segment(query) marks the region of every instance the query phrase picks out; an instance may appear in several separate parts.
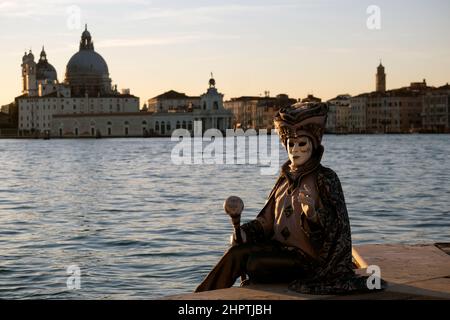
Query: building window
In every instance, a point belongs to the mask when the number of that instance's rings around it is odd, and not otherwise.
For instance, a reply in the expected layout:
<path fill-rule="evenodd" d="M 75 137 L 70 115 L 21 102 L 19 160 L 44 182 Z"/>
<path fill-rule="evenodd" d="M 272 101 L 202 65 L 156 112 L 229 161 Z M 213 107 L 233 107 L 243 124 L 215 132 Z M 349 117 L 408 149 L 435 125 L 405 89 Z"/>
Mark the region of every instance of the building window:
<path fill-rule="evenodd" d="M 192 121 L 189 121 L 188 124 L 188 130 L 191 131 L 192 131 L 192 126 L 193 128 L 192 123 Z"/>
<path fill-rule="evenodd" d="M 171 125 L 169 121 L 166 126 L 167 131 L 171 131 Z"/>
<path fill-rule="evenodd" d="M 214 109 L 217 110 L 218 110 L 219 106 L 217 101 L 214 101 L 213 106 L 214 104 Z M 266 106 L 266 110 L 267 112 L 267 108 Z"/>
<path fill-rule="evenodd" d="M 157 120 L 155 123 L 155 131 L 159 132 L 159 123 Z"/>
<path fill-rule="evenodd" d="M 62 137 L 63 135 L 63 131 L 61 127 L 59 130 L 59 136 Z"/>
<path fill-rule="evenodd" d="M 95 136 L 95 129 L 93 126 L 91 129 L 91 136 Z"/>
<path fill-rule="evenodd" d="M 183 121 L 182 124 L 182 128 L 185 129 L 186 129 L 186 121 Z"/>
<path fill-rule="evenodd" d="M 79 131 L 78 128 L 75 128 L 75 136 L 78 136 L 79 135 Z"/>
<path fill-rule="evenodd" d="M 125 135 L 128 136 L 129 132 L 129 128 L 127 127 L 125 127 Z"/>
<path fill-rule="evenodd" d="M 176 129 L 179 129 L 181 126 L 180 121 L 177 121 L 176 125 Z"/>
<path fill-rule="evenodd" d="M 108 127 L 108 135 L 111 136 L 112 132 L 112 131 L 111 127 Z"/>

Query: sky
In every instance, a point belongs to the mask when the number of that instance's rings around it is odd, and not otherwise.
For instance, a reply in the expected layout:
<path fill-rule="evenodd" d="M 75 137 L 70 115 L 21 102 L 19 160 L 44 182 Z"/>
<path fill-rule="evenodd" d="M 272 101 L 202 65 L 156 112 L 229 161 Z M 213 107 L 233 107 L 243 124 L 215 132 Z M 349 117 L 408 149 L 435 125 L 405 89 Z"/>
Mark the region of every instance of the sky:
<path fill-rule="evenodd" d="M 219 91 L 225 95 L 225 99 L 245 95 L 261 95 L 268 90 L 272 96 L 283 93 L 295 98 L 304 98 L 309 93 L 326 100 L 345 93 L 353 95 L 374 90 L 376 68 L 381 59 L 386 68 L 388 89 L 405 86 L 412 82 L 426 80 L 429 85 L 440 86 L 450 81 L 450 18 L 450 0 L 398 0 L 394 1 L 374 0 L 257 0 L 166 0 L 162 1 L 124 0 L 0 0 L 0 106 L 12 102 L 21 92 L 21 60 L 25 50 L 32 49 L 37 59 L 44 44 L 49 62 L 57 69 L 59 82 L 64 81 L 65 67 L 71 56 L 77 52 L 81 34 L 86 22 L 93 38 L 95 50 L 107 60 L 112 81 L 120 88 L 128 88 L 141 99 L 141 105 L 148 99 L 171 89 L 191 95 L 198 95 L 206 91 L 211 72 L 213 72 Z"/>

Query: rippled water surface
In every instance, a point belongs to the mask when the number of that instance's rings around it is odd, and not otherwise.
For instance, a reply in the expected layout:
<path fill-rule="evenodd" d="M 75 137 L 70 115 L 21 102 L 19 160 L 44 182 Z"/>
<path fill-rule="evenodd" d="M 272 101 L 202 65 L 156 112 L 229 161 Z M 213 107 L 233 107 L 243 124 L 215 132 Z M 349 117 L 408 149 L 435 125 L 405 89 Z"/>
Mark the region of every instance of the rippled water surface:
<path fill-rule="evenodd" d="M 103 299 L 150 299 L 192 291 L 226 249 L 231 226 L 222 209 L 223 200 L 231 194 L 239 195 L 245 202 L 243 221 L 253 218 L 262 207 L 277 177 L 261 175 L 258 165 L 202 165 L 176 166 L 171 163 L 171 150 L 176 143 L 166 139 L 102 139 L 98 140 L 0 140 L 0 298 Z M 450 242 L 450 135 L 343 135 L 324 137 L 325 153 L 322 163 L 334 169 L 341 179 L 351 220 L 354 244 L 371 243 L 417 243 Z M 81 290 L 68 290 L 66 268 L 77 264 L 81 270 Z M 285 152 L 280 148 L 282 161 L 286 159 Z"/>

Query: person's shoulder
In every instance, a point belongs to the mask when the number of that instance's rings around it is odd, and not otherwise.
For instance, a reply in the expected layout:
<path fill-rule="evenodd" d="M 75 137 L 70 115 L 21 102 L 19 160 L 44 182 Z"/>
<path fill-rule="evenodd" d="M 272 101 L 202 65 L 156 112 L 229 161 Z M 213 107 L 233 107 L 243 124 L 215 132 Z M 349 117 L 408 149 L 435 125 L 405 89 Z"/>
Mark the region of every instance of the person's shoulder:
<path fill-rule="evenodd" d="M 337 175 L 335 171 L 328 167 L 327 167 L 320 165 L 319 167 L 318 174 L 322 176 L 327 177 L 333 178 L 337 177 Z"/>
<path fill-rule="evenodd" d="M 324 183 L 328 184 L 336 182 L 339 182 L 339 178 L 336 172 L 330 168 L 320 165 L 318 172 L 317 178 L 319 183 Z"/>

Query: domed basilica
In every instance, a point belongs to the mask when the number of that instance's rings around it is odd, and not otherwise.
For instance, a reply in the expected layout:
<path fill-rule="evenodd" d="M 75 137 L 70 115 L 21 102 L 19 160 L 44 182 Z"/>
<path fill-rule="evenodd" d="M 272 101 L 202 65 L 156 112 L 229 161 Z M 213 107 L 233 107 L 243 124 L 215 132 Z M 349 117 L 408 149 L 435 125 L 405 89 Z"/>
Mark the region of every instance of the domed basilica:
<path fill-rule="evenodd" d="M 64 82 L 58 82 L 56 69 L 51 65 L 43 47 L 37 64 L 31 50 L 22 57 L 22 70 L 23 86 L 22 95 L 16 98 L 19 116 L 18 123 L 19 135 L 26 136 L 85 137 L 162 136 L 167 136 L 177 129 L 184 128 L 192 132 L 195 120 L 200 122 L 204 130 L 215 128 L 222 130 L 230 128 L 232 115 L 230 111 L 223 109 L 223 96 L 215 87 L 215 80 L 211 78 L 207 92 L 199 97 L 190 97 L 180 94 L 164 94 L 150 100 L 155 105 L 139 109 L 139 98 L 131 94 L 129 89 L 122 89 L 119 94 L 116 86 L 112 87 L 108 66 L 104 58 L 94 50 L 94 44 L 91 34 L 86 27 L 82 33 L 78 52 L 73 55 L 67 63 Z"/>
<path fill-rule="evenodd" d="M 78 96 L 87 94 L 91 96 L 102 95 L 111 93 L 111 80 L 110 78 L 107 64 L 103 57 L 94 50 L 94 44 L 91 35 L 86 27 L 82 35 L 78 52 L 72 56 L 67 65 L 65 78 L 65 82 L 71 87 L 72 95 Z"/>
<path fill-rule="evenodd" d="M 66 68 L 65 81 L 61 84 L 70 88 L 72 97 L 83 96 L 87 96 L 96 97 L 117 93 L 112 89 L 108 66 L 103 57 L 94 50 L 94 44 L 90 33 L 87 29 L 87 24 L 82 34 L 78 52 L 73 55 L 69 61 Z M 31 50 L 23 56 L 22 63 L 23 93 L 32 96 L 38 95 L 39 86 L 46 94 L 52 88 L 56 89 L 55 85 L 58 83 L 56 70 L 49 62 L 45 51 L 43 47 L 37 65 L 34 61 L 34 56 Z M 46 88 L 49 84 L 51 88 Z"/>

